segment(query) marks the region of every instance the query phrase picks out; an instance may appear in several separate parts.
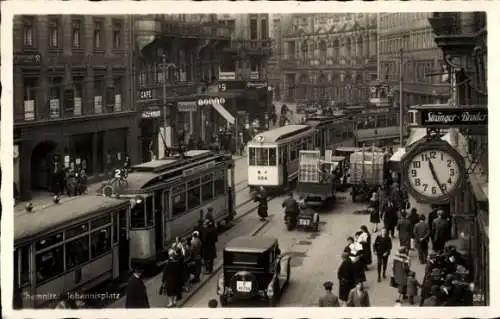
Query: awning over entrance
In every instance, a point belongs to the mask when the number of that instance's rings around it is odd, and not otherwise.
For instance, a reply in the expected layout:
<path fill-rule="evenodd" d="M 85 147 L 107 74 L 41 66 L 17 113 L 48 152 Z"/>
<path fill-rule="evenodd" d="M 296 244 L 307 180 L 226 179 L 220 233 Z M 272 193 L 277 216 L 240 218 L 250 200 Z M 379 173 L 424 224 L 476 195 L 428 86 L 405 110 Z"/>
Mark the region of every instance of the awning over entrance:
<path fill-rule="evenodd" d="M 235 91 L 223 92 L 208 92 L 203 95 L 198 97 L 198 106 L 206 105 L 210 105 L 230 124 L 234 125 L 236 121 L 234 116 L 224 107 L 224 105 L 228 99 L 235 98 L 243 95 L 245 90 L 233 90 Z"/>

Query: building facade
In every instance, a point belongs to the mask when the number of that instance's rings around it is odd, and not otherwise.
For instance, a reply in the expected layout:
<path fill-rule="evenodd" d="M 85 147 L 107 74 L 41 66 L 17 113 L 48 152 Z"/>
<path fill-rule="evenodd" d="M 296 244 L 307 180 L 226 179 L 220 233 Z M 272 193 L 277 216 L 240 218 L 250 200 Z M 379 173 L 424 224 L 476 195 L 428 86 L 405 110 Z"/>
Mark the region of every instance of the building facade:
<path fill-rule="evenodd" d="M 376 14 L 358 13 L 343 13 L 341 14 L 299 14 L 293 15 L 291 24 L 283 36 L 283 57 L 281 63 L 281 68 L 284 73 L 283 84 L 283 94 L 285 101 L 328 100 L 338 103 L 353 104 L 367 103 L 369 96 L 369 83 L 376 79 L 377 32 Z"/>
<path fill-rule="evenodd" d="M 132 56 L 131 43 L 131 19 L 125 16 L 51 15 L 15 16 L 14 23 L 14 76 L 14 178 L 23 200 L 29 198 L 33 190 L 50 190 L 54 173 L 63 167 L 76 164 L 84 168 L 91 177 L 98 177 L 114 165 L 119 165 L 127 155 L 135 162 L 138 158 L 135 102 L 130 85 Z"/>
<path fill-rule="evenodd" d="M 444 80 L 443 69 L 444 64 L 442 52 L 434 41 L 434 35 L 428 19 L 433 14 L 429 12 L 421 12 L 411 13 L 400 12 L 396 13 L 381 13 L 379 20 L 380 46 L 380 78 L 388 83 L 395 98 L 394 102 L 399 104 L 399 85 L 401 68 L 403 76 L 403 102 L 406 107 L 417 104 L 446 103 L 449 97 L 449 84 Z"/>
<path fill-rule="evenodd" d="M 450 204 L 450 209 L 454 214 L 457 236 L 461 239 L 472 262 L 473 267 L 472 272 L 478 296 L 476 302 L 481 305 L 489 305 L 490 301 L 489 266 L 489 231 L 488 168 L 488 135 L 487 128 L 471 128 L 461 130 L 458 140 L 463 149 L 467 171 L 466 183 L 461 194 Z M 487 43 L 486 12 L 447 12 L 445 13 L 433 13 L 429 19 L 435 37 L 435 41 L 441 50 L 448 70 L 454 73 L 455 91 L 453 99 L 458 107 L 473 105 L 487 107 L 488 100 L 487 79 Z"/>

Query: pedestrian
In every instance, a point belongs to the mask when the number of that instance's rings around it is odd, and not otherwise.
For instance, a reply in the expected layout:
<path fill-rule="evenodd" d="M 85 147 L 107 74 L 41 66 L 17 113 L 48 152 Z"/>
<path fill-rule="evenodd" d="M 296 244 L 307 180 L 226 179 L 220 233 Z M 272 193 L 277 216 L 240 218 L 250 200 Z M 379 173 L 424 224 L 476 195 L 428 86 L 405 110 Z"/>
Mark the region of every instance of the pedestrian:
<path fill-rule="evenodd" d="M 333 284 L 331 281 L 328 281 L 323 284 L 323 286 L 325 290 L 325 294 L 319 298 L 319 307 L 340 307 L 340 305 L 339 298 L 332 292 Z"/>
<path fill-rule="evenodd" d="M 357 232 L 354 238 L 350 237 L 348 239 L 348 251 L 350 255 L 350 258 L 353 264 L 353 266 L 355 281 L 362 281 L 362 282 L 366 281 L 365 268 L 362 260 L 363 246 L 359 243 L 358 239 L 361 232 Z"/>
<path fill-rule="evenodd" d="M 433 248 L 434 251 L 442 251 L 446 243 L 449 238 L 448 235 L 449 231 L 448 230 L 448 223 L 443 217 L 444 212 L 440 208 L 437 212 L 437 218 L 433 222 L 432 232 Z"/>
<path fill-rule="evenodd" d="M 381 282 L 381 273 L 382 271 L 383 278 L 386 279 L 386 273 L 388 260 L 390 253 L 392 249 L 392 243 L 391 239 L 388 235 L 387 230 L 383 228 L 380 235 L 377 236 L 374 242 L 373 248 L 375 253 L 377 257 L 377 266 L 378 282 Z"/>
<path fill-rule="evenodd" d="M 406 283 L 407 289 L 407 294 L 410 305 L 414 305 L 415 303 L 415 297 L 418 296 L 418 288 L 422 286 L 421 285 L 417 280 L 415 277 L 416 275 L 414 271 L 410 271 L 408 275 L 407 284 Z"/>
<path fill-rule="evenodd" d="M 348 307 L 369 307 L 370 305 L 370 300 L 368 292 L 365 289 L 362 281 L 357 281 L 356 287 L 352 289 L 349 293 L 347 304 Z"/>
<path fill-rule="evenodd" d="M 378 230 L 378 223 L 380 223 L 379 203 L 377 199 L 377 194 L 378 193 L 374 192 L 371 197 L 368 209 L 370 214 L 370 223 L 373 225 L 372 230 L 375 234 Z"/>
<path fill-rule="evenodd" d="M 164 267 L 162 279 L 162 287 L 161 291 L 167 294 L 168 300 L 168 308 L 176 307 L 178 295 L 182 292 L 182 279 L 179 274 L 183 271 L 179 259 L 177 258 L 175 250 L 171 249 L 168 252 L 168 259 Z"/>
<path fill-rule="evenodd" d="M 354 288 L 355 286 L 354 272 L 353 265 L 350 258 L 348 253 L 344 252 L 342 255 L 342 262 L 338 269 L 337 273 L 337 277 L 339 281 L 339 298 L 343 303 L 347 302 L 350 290 Z"/>
<path fill-rule="evenodd" d="M 410 213 L 408 216 L 408 218 L 412 226 L 411 227 L 412 232 L 411 233 L 411 237 L 410 248 L 411 250 L 415 250 L 416 248 L 416 246 L 414 234 L 413 229 L 414 231 L 414 227 L 419 221 L 419 216 L 417 213 L 417 212 L 416 208 L 412 208 L 410 211 Z"/>
<path fill-rule="evenodd" d="M 212 273 L 213 269 L 213 263 L 216 256 L 216 244 L 218 235 L 217 234 L 217 229 L 215 226 L 214 222 L 209 219 L 206 219 L 203 225 L 203 229 L 202 234 L 203 232 L 202 243 L 202 252 L 205 268 L 205 273 L 208 274 Z"/>
<path fill-rule="evenodd" d="M 194 263 L 193 276 L 194 277 L 192 281 L 192 283 L 196 283 L 200 282 L 200 277 L 202 265 L 202 243 L 199 237 L 200 235 L 199 231 L 194 231 L 192 235 L 191 244 L 191 256 Z"/>
<path fill-rule="evenodd" d="M 362 257 L 365 269 L 366 270 L 368 270 L 368 265 L 371 265 L 372 261 L 371 244 L 371 236 L 368 230 L 367 226 L 363 225 L 360 227 L 361 233 L 359 237 L 359 242 L 361 243 L 363 250 Z"/>
<path fill-rule="evenodd" d="M 413 232 L 413 228 L 411 223 L 407 216 L 406 212 L 403 210 L 401 210 L 401 216 L 396 227 L 398 231 L 398 235 L 400 243 L 400 248 L 405 248 L 410 249 L 411 241 L 411 237 Z"/>
<path fill-rule="evenodd" d="M 393 202 L 389 200 L 385 206 L 383 213 L 383 218 L 384 226 L 387 230 L 389 235 L 393 238 L 395 238 L 394 234 L 395 230 L 395 226 L 397 225 L 397 210 Z"/>
<path fill-rule="evenodd" d="M 430 297 L 426 298 L 423 302 L 421 306 L 426 307 L 435 307 L 439 306 L 439 300 L 440 290 L 439 286 L 435 285 L 433 285 L 430 290 L 431 294 Z"/>
<path fill-rule="evenodd" d="M 425 221 L 425 216 L 420 214 L 419 218 L 419 222 L 414 226 L 413 231 L 414 238 L 419 260 L 421 264 L 425 264 L 427 260 L 428 252 L 428 243 L 430 234 L 430 230 L 428 225 Z"/>
<path fill-rule="evenodd" d="M 431 234 L 432 236 L 433 232 L 433 222 L 437 217 L 437 210 L 438 209 L 434 208 L 429 213 L 427 219 L 428 217 L 428 223 Z"/>
<path fill-rule="evenodd" d="M 210 308 L 216 308 L 218 307 L 218 303 L 216 299 L 211 299 L 210 301 L 209 299 L 208 306 Z"/>
<path fill-rule="evenodd" d="M 149 302 L 146 288 L 144 283 L 142 279 L 143 269 L 138 267 L 137 266 L 134 270 L 132 275 L 128 281 L 126 289 L 126 293 L 125 308 L 149 308 Z"/>
<path fill-rule="evenodd" d="M 407 293 L 406 289 L 408 274 L 410 270 L 410 259 L 407 253 L 407 248 L 400 248 L 398 252 L 394 257 L 393 262 L 393 280 L 394 284 L 398 287 L 399 295 L 400 300 L 406 299 Z"/>
<path fill-rule="evenodd" d="M 259 202 L 258 209 L 257 211 L 261 221 L 265 221 L 268 216 L 268 203 L 267 194 L 264 188 L 261 186 L 255 197 L 254 201 Z"/>

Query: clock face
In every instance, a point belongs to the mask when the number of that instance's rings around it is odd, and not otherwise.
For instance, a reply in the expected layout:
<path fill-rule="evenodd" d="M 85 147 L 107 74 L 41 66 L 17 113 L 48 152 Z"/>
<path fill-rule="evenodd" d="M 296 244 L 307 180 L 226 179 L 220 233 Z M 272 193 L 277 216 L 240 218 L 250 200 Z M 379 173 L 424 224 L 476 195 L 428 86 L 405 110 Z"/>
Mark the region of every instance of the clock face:
<path fill-rule="evenodd" d="M 430 198 L 437 198 L 446 195 L 454 190 L 458 185 L 460 178 L 459 174 L 461 174 L 459 165 L 453 156 L 444 151 L 436 149 L 430 149 L 418 153 L 410 160 L 407 173 L 410 186 L 417 192 Z"/>

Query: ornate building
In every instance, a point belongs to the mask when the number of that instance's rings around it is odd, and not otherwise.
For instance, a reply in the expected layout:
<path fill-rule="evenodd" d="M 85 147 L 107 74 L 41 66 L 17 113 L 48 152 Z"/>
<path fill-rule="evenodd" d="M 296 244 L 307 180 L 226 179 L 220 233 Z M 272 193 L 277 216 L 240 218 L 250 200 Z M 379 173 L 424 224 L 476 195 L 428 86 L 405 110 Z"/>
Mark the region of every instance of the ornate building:
<path fill-rule="evenodd" d="M 376 15 L 364 13 L 344 13 L 340 14 L 293 14 L 291 25 L 283 36 L 283 58 L 281 62 L 281 67 L 284 73 L 283 97 L 288 101 L 317 100 L 333 100 L 337 103 L 357 104 L 366 103 L 369 97 L 369 82 L 376 80 L 376 56 L 377 50 Z"/>
<path fill-rule="evenodd" d="M 86 169 L 91 178 L 98 177 L 110 166 L 116 165 L 128 155 L 134 162 L 138 159 L 135 99 L 130 84 L 132 75 L 131 18 L 126 16 L 52 15 L 32 15 L 14 17 L 13 71 L 14 147 L 14 180 L 20 192 L 21 199 L 29 198 L 33 189 L 49 190 L 55 172 L 65 166 L 76 164 Z"/>
<path fill-rule="evenodd" d="M 403 78 L 403 102 L 406 107 L 417 104 L 436 103 L 445 103 L 449 97 L 449 84 L 443 81 L 443 59 L 441 51 L 434 41 L 434 36 L 428 18 L 433 14 L 429 12 L 399 13 L 381 13 L 379 30 L 380 36 L 380 72 L 381 79 L 387 82 L 395 98 L 395 102 L 399 103 L 399 91 L 401 52 L 403 50 L 402 64 Z"/>

